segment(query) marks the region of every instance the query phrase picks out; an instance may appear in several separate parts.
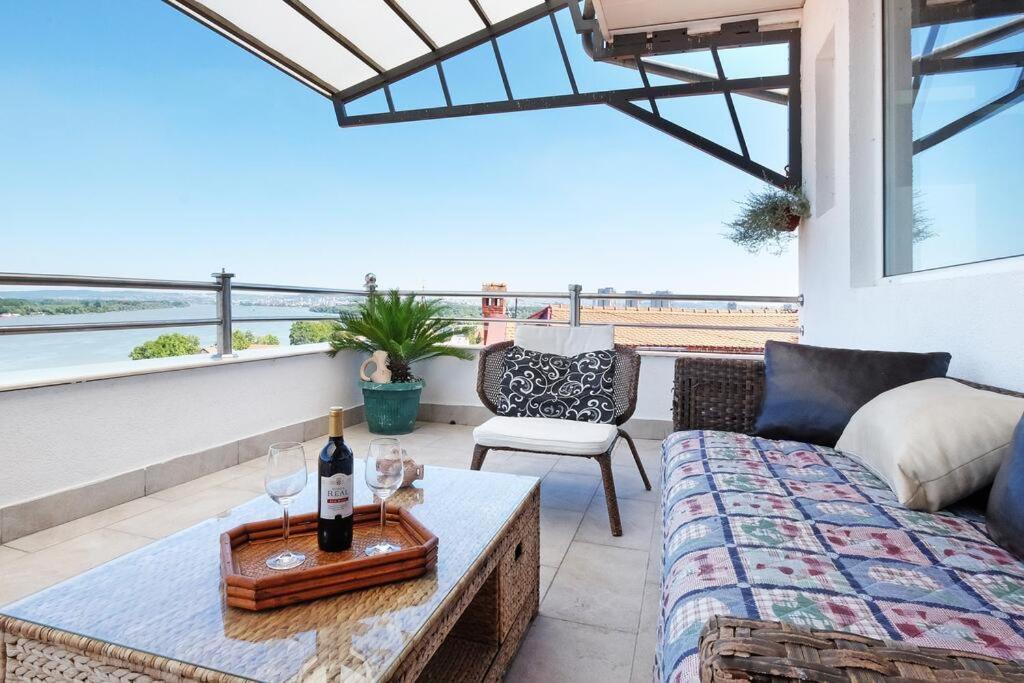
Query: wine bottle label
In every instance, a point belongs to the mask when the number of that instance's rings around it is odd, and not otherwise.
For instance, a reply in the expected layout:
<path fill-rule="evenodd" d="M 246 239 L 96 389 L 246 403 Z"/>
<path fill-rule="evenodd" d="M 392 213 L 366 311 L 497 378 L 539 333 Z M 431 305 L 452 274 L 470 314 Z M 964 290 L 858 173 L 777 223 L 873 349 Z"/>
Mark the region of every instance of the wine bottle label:
<path fill-rule="evenodd" d="M 319 513 L 320 518 L 332 520 L 339 516 L 348 517 L 353 514 L 352 493 L 352 475 L 338 474 L 330 477 L 321 477 L 320 491 L 321 495 Z"/>

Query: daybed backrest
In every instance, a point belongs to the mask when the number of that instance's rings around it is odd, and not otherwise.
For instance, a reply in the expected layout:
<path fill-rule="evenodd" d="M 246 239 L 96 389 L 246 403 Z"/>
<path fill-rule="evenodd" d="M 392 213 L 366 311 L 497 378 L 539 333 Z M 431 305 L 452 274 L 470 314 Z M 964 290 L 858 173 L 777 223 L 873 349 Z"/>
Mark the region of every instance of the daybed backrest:
<path fill-rule="evenodd" d="M 615 425 L 621 425 L 630 418 L 636 407 L 640 365 L 640 357 L 632 347 L 616 344 L 614 348 L 616 353 L 616 363 L 614 385 L 614 394 L 616 406 Z M 505 354 L 512 348 L 514 342 L 506 341 L 487 346 L 481 352 L 478 369 L 477 392 L 484 406 L 495 414 L 500 398 L 500 382 Z"/>
<path fill-rule="evenodd" d="M 681 357 L 676 360 L 673 405 L 673 431 L 701 429 L 751 433 L 759 410 L 764 390 L 764 362 L 760 359 L 731 359 L 688 357 Z M 953 378 L 969 386 L 1002 394 L 1023 397 L 1022 393 Z"/>

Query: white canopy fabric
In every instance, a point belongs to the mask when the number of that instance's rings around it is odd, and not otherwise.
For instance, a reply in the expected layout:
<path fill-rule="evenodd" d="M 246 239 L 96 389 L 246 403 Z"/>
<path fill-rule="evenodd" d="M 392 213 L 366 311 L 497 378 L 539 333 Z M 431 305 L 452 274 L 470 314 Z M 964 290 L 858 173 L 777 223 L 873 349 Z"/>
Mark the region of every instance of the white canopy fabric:
<path fill-rule="evenodd" d="M 516 18 L 529 19 L 531 11 L 540 16 L 546 9 L 565 5 L 565 0 L 558 2 L 535 0 L 164 0 L 173 6 L 282 70 L 325 96 L 350 96 L 355 92 L 379 87 L 390 72 L 407 67 L 410 72 L 433 57 L 461 43 L 483 43 Z"/>

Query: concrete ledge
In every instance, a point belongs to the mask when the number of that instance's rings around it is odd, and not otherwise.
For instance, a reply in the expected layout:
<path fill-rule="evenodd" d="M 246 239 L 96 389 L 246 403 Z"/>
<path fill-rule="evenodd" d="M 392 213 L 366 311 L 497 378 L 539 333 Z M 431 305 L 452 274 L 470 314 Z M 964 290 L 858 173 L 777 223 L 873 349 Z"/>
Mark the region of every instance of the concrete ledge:
<path fill-rule="evenodd" d="M 326 354 L 331 350 L 328 344 L 322 343 L 266 349 L 245 350 L 237 352 L 235 356 L 224 358 L 203 354 L 134 361 L 121 361 L 73 366 L 15 371 L 0 373 L 0 392 L 79 383 L 201 368 L 223 367 L 228 365 L 307 355 Z"/>
<path fill-rule="evenodd" d="M 0 543 L 6 543 L 21 537 L 86 516 L 135 499 L 166 489 L 265 455 L 269 444 L 281 441 L 307 441 L 325 435 L 327 431 L 327 417 L 321 416 L 197 452 L 179 456 L 166 461 L 87 484 L 0 508 Z M 362 405 L 345 410 L 345 426 L 351 426 L 365 421 Z"/>
<path fill-rule="evenodd" d="M 493 416 L 491 412 L 482 406 L 447 405 L 437 404 L 421 404 L 418 416 L 418 421 L 475 426 L 480 425 Z"/>

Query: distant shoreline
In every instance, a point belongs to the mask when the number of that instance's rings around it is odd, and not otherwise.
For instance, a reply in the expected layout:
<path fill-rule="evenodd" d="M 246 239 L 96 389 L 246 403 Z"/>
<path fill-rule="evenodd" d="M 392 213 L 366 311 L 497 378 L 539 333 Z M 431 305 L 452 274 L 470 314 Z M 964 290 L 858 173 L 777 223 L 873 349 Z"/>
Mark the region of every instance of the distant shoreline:
<path fill-rule="evenodd" d="M 174 308 L 181 308 L 189 306 L 188 302 L 177 300 L 138 300 L 116 299 L 92 300 L 64 299 L 42 299 L 34 300 L 0 297 L 0 316 L 7 317 L 34 315 L 66 315 Z"/>

